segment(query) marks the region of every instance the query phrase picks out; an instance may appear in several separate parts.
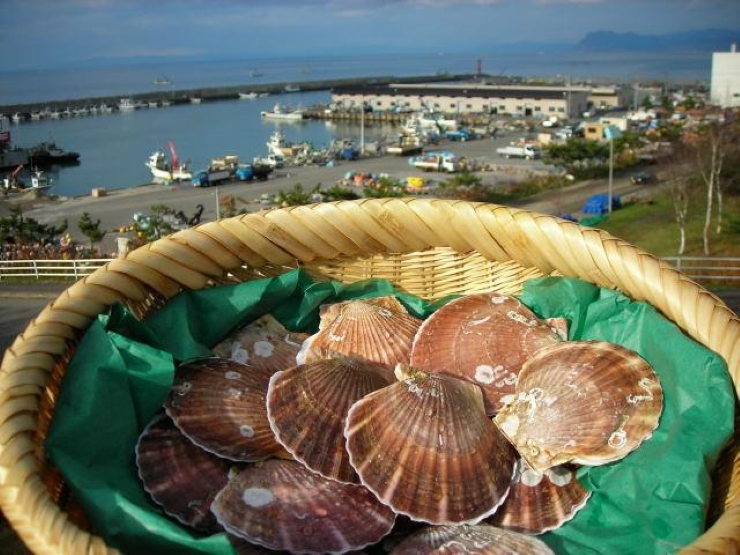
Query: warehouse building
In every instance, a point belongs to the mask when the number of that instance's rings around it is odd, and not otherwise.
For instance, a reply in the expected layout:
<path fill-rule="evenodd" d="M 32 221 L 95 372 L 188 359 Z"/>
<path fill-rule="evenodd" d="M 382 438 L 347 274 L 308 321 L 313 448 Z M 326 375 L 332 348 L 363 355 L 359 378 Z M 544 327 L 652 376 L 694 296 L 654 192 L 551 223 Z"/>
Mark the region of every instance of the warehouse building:
<path fill-rule="evenodd" d="M 497 114 L 546 119 L 554 116 L 560 119 L 579 117 L 589 106 L 589 89 L 566 87 L 484 85 L 473 83 L 446 84 L 414 84 L 366 85 L 338 87 L 332 91 L 332 103 L 346 107 L 370 106 L 375 111 L 433 111 L 456 116 L 470 113 Z"/>

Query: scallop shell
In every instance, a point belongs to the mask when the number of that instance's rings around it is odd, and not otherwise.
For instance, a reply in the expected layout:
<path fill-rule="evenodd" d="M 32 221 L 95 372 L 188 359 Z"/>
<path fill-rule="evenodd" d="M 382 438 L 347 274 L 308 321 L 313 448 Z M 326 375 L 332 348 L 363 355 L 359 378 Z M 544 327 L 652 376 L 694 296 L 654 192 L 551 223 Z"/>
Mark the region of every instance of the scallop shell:
<path fill-rule="evenodd" d="M 433 524 L 474 523 L 493 513 L 503 501 L 511 483 L 516 457 L 514 451 L 485 414 L 481 391 L 475 384 L 447 376 L 411 371 L 409 378 L 369 394 L 352 406 L 348 414 L 345 432 L 350 460 L 364 485 L 397 513 L 406 515 L 415 520 Z"/>
<path fill-rule="evenodd" d="M 411 366 L 434 373 L 443 373 L 473 382 L 482 388 L 487 413 L 491 415 L 498 411 L 515 390 L 519 372 L 524 361 L 541 348 L 561 341 L 559 335 L 545 322 L 541 320 L 516 298 L 494 292 L 467 295 L 459 298 L 439 308 L 420 326 L 411 350 Z"/>
<path fill-rule="evenodd" d="M 248 365 L 257 371 L 264 372 L 269 376 L 277 371 L 286 369 L 296 364 L 296 357 L 304 341 L 308 338 L 308 334 L 289 331 L 277 320 L 271 314 L 266 314 L 230 335 L 212 349 L 215 355 Z"/>
<path fill-rule="evenodd" d="M 511 489 L 504 503 L 496 513 L 486 519 L 485 523 L 528 534 L 537 534 L 556 529 L 573 518 L 578 511 L 583 508 L 592 494 L 577 481 L 575 468 L 569 465 L 562 465 L 550 468 L 542 474 L 530 468 L 523 459 L 520 459 L 514 477 Z"/>
<path fill-rule="evenodd" d="M 279 453 L 282 449 L 270 428 L 267 416 L 266 397 L 269 380 L 266 376 L 250 371 L 249 367 L 234 361 L 213 357 L 181 365 L 176 372 L 173 386 L 165 403 L 165 409 L 178 427 L 189 439 L 206 450 L 228 459 L 240 461 L 257 461 Z"/>
<path fill-rule="evenodd" d="M 156 503 L 161 506 L 164 512 L 184 524 L 207 533 L 219 532 L 220 528 L 210 510 L 210 506 L 218 491 L 227 484 L 231 463 L 200 448 L 183 435 L 168 416 L 161 413 L 155 416 L 140 435 L 135 450 L 138 473 L 145 490 Z"/>
<path fill-rule="evenodd" d="M 381 503 L 364 487 L 326 479 L 295 461 L 272 459 L 247 468 L 231 479 L 216 497 L 211 508 L 218 521 L 228 533 L 238 536 L 252 543 L 275 550 L 285 550 L 295 553 L 345 553 L 379 542 L 393 528 L 395 517 L 392 511 Z"/>
<path fill-rule="evenodd" d="M 306 340 L 297 359 L 299 364 L 330 357 L 337 353 L 349 356 L 363 358 L 393 367 L 398 363 L 408 363 L 413 339 L 422 321 L 408 313 L 401 303 L 393 297 L 381 297 L 370 299 L 357 299 L 328 305 L 322 310 L 319 331 Z"/>
<path fill-rule="evenodd" d="M 542 349 L 525 363 L 520 374 L 516 398 L 496 415 L 495 422 L 533 469 L 540 472 L 557 465 L 569 462 L 587 465 L 601 465 L 621 459 L 652 435 L 658 424 L 663 404 L 663 396 L 659 378 L 648 363 L 634 352 L 615 344 L 599 341 L 570 341 Z"/>
<path fill-rule="evenodd" d="M 325 477 L 348 483 L 358 483 L 359 479 L 350 464 L 343 433 L 347 412 L 352 404 L 367 394 L 395 382 L 392 368 L 359 358 L 340 357 L 320 360 L 278 372 L 270 380 L 267 397 L 267 408 L 270 425 L 277 439 L 294 458 Z"/>
<path fill-rule="evenodd" d="M 539 555 L 554 555 L 553 551 L 540 539 L 513 531 L 507 530 L 484 524 L 476 525 L 451 525 L 426 527 L 413 533 L 391 551 L 389 555 L 457 555 L 463 553 L 467 555 L 510 555 L 514 554 Z"/>

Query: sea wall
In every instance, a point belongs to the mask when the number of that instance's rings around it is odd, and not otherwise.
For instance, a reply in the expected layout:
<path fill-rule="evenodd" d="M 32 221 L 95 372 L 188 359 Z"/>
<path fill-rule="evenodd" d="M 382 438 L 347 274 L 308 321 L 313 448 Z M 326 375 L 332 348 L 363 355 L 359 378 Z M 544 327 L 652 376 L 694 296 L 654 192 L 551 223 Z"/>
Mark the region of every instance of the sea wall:
<path fill-rule="evenodd" d="M 386 85 L 392 83 L 410 83 L 454 81 L 472 78 L 471 75 L 436 75 L 432 76 L 396 77 L 392 76 L 378 77 L 364 77 L 284 83 L 250 84 L 222 87 L 213 87 L 192 89 L 160 90 L 130 95 L 122 94 L 117 96 L 95 97 L 76 99 L 63 99 L 38 103 L 0 105 L 0 113 L 7 115 L 16 113 L 25 114 L 50 108 L 62 110 L 66 108 L 74 109 L 104 104 L 116 107 L 122 97 L 126 96 L 140 102 L 159 102 L 167 100 L 174 104 L 188 104 L 193 97 L 200 98 L 202 102 L 229 100 L 237 99 L 239 92 L 250 92 L 274 94 L 285 92 L 287 86 L 298 86 L 301 91 L 315 91 L 330 90 L 335 87 L 370 84 Z"/>

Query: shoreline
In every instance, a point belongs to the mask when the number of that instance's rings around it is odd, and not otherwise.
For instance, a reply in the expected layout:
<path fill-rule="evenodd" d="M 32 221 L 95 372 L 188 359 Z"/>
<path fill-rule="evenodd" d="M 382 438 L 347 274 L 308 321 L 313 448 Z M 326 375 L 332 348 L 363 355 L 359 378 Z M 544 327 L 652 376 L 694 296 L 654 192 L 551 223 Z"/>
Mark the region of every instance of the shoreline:
<path fill-rule="evenodd" d="M 288 167 L 277 170 L 267 181 L 233 182 L 206 188 L 194 187 L 189 181 L 170 184 L 153 183 L 106 191 L 103 196 L 82 195 L 55 199 L 0 199 L 0 217 L 6 215 L 9 203 L 21 204 L 24 217 L 32 218 L 43 224 L 58 225 L 67 218 L 70 236 L 78 243 L 87 244 L 88 240 L 79 230 L 77 224 L 83 213 L 87 212 L 94 221 L 100 220 L 100 228 L 108 232 L 99 244 L 102 253 L 111 253 L 116 251 L 116 237 L 127 235 L 113 231 L 132 224 L 134 213 L 149 214 L 153 205 L 163 205 L 190 218 L 202 204 L 201 223 L 216 221 L 224 197 L 232 197 L 237 211 L 256 212 L 269 206 L 260 202 L 264 194 L 271 199 L 281 191 L 287 192 L 300 184 L 306 192 L 319 185 L 326 190 L 345 178 L 349 172 L 376 175 L 382 175 L 401 180 L 414 176 L 437 183 L 451 178 L 454 174 L 421 171 L 408 164 L 407 157 L 384 153 L 374 156 L 366 156 L 354 161 L 340 161 L 331 166 L 302 166 Z M 505 160 L 495 154 L 496 143 L 488 138 L 462 142 L 441 143 L 440 148 L 451 149 L 460 157 L 476 162 L 491 171 L 476 172 L 486 184 L 504 184 L 524 175 L 528 172 L 547 172 L 548 168 L 541 163 L 521 160 Z M 574 198 L 570 199 L 561 191 L 549 197 L 540 199 L 534 198 L 517 204 L 521 207 L 540 212 L 555 214 L 577 211 L 590 191 L 603 192 L 604 184 L 584 182 L 575 184 L 572 189 Z M 614 194 L 629 193 L 639 189 L 625 177 L 615 179 Z M 362 196 L 362 188 L 353 185 L 348 187 Z"/>

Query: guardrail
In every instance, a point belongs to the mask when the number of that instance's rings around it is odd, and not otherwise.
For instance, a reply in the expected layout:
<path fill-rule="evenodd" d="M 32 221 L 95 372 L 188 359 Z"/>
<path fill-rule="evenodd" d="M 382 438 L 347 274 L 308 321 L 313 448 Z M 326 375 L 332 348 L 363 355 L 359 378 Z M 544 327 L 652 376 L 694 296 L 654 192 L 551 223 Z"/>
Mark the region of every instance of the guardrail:
<path fill-rule="evenodd" d="M 75 281 L 80 278 L 89 275 L 112 259 L 72 259 L 70 260 L 0 260 L 0 281 L 11 279 L 27 279 L 32 278 L 38 281 L 48 278 L 64 278 Z"/>
<path fill-rule="evenodd" d="M 664 260 L 674 265 L 675 268 L 681 271 L 689 277 L 699 282 L 736 282 L 740 283 L 740 258 L 722 257 L 665 257 Z"/>
<path fill-rule="evenodd" d="M 37 282 L 47 278 L 63 278 L 75 280 L 88 275 L 107 263 L 112 259 L 75 259 L 71 260 L 16 260 L 0 261 L 0 282 L 11 278 L 20 279 L 34 278 Z M 662 259 L 670 263 L 689 277 L 700 282 L 736 282 L 740 285 L 740 258 L 714 257 L 666 257 Z"/>

